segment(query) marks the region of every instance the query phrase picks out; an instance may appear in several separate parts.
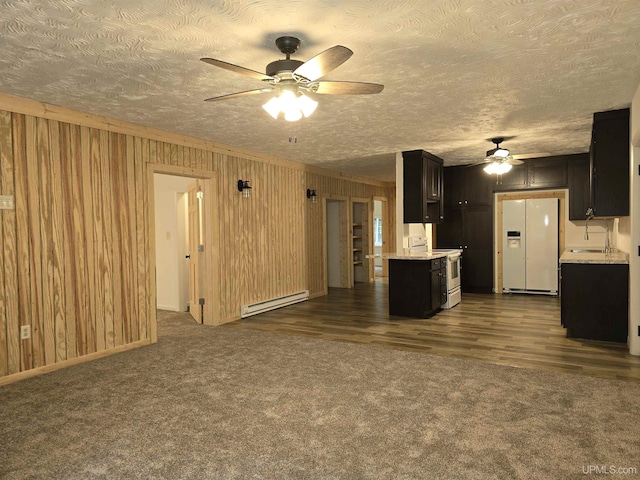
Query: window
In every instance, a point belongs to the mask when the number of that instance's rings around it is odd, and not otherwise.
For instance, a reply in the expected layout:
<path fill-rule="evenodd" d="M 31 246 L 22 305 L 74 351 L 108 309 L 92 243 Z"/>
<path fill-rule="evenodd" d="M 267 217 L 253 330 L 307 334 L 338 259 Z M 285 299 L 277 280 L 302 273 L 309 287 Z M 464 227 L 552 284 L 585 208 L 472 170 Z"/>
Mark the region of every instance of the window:
<path fill-rule="evenodd" d="M 378 217 L 374 218 L 374 231 L 373 229 L 374 237 L 374 246 L 379 247 L 383 246 L 382 245 L 382 218 Z"/>

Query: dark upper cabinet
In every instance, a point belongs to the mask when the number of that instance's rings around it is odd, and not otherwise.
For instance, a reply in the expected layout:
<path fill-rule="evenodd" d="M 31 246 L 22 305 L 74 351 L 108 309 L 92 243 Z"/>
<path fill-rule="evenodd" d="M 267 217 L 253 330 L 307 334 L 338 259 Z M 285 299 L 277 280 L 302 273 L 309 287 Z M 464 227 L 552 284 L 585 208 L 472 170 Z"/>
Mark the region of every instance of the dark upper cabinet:
<path fill-rule="evenodd" d="M 590 159 L 588 153 L 572 155 L 568 162 L 568 178 L 569 200 L 569 220 L 586 220 L 586 210 L 590 207 Z"/>
<path fill-rule="evenodd" d="M 526 163 L 528 170 L 528 183 L 530 188 L 547 188 L 566 187 L 568 180 L 568 166 L 565 156 L 531 160 Z"/>
<path fill-rule="evenodd" d="M 495 177 L 487 174 L 482 169 L 483 165 L 477 165 L 475 166 L 463 166 L 445 167 L 443 177 L 444 192 L 445 190 L 444 201 L 445 207 L 452 207 L 466 205 L 492 205 L 493 191 L 495 181 Z"/>
<path fill-rule="evenodd" d="M 556 156 L 547 158 L 528 159 L 523 161 L 523 164 L 514 166 L 508 173 L 497 177 L 496 190 L 501 191 L 519 190 L 566 187 L 568 180 L 568 168 L 566 156 Z"/>
<path fill-rule="evenodd" d="M 464 193 L 464 200 L 467 205 L 492 205 L 493 201 L 493 191 L 495 183 L 495 178 L 483 171 L 483 165 L 478 165 L 464 168 L 464 181 L 463 185 Z"/>
<path fill-rule="evenodd" d="M 596 217 L 617 217 L 629 215 L 629 165 L 630 157 L 629 108 L 625 109 L 595 113 L 594 116 L 590 156 L 591 160 L 591 206 Z"/>
<path fill-rule="evenodd" d="M 444 217 L 444 212 L 441 200 L 443 193 L 443 161 L 438 157 L 422 150 L 415 150 L 403 152 L 403 203 L 404 223 L 440 223 Z"/>
<path fill-rule="evenodd" d="M 491 176 L 496 179 L 495 190 L 499 191 L 520 190 L 529 188 L 528 183 L 528 172 L 527 163 L 519 165 L 513 166 L 511 170 L 505 174 L 501 175 Z"/>

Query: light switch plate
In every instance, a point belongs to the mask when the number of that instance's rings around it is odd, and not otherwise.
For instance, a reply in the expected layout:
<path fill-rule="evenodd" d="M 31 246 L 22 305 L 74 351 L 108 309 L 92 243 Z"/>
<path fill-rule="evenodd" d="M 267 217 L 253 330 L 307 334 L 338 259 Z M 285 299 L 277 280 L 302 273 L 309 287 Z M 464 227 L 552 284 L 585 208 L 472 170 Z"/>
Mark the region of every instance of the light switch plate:
<path fill-rule="evenodd" d="M 4 195 L 0 196 L 0 209 L 14 210 L 14 197 L 10 195 Z"/>

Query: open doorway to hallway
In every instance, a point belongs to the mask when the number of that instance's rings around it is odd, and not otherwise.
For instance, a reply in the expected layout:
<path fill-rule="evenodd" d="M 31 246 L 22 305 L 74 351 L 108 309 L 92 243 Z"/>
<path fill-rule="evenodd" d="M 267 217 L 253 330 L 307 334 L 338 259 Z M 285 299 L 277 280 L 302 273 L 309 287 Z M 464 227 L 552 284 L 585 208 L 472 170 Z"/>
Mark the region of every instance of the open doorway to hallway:
<path fill-rule="evenodd" d="M 155 173 L 154 178 L 156 269 L 157 308 L 163 310 L 187 312 L 189 304 L 189 240 L 188 189 L 190 184 L 194 183 L 194 178 L 177 176 Z"/>

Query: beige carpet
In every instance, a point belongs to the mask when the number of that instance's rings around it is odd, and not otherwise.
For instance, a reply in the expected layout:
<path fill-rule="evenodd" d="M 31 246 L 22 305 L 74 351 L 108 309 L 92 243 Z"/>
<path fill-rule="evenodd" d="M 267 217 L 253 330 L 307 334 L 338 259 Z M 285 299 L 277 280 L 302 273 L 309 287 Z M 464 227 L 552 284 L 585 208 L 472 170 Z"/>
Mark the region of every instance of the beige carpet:
<path fill-rule="evenodd" d="M 640 469 L 640 384 L 492 365 L 485 363 L 366 346 L 235 329 L 204 327 L 192 323 L 186 314 L 161 314 L 160 343 L 5 386 L 0 387 L 0 479 L 245 479 L 554 479 L 583 478 L 592 468 Z M 639 478 L 631 473 L 616 478 Z"/>

